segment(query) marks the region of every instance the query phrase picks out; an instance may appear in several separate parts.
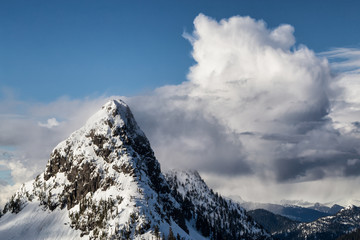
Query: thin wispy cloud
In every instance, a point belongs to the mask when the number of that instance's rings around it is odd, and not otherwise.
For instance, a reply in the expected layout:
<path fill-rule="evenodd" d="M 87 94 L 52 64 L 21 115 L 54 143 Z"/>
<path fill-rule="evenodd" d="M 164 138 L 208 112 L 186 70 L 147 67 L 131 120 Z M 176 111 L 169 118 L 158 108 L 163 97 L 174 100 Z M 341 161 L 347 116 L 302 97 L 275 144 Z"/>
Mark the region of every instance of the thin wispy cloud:
<path fill-rule="evenodd" d="M 332 67 L 337 70 L 341 72 L 346 72 L 346 74 L 352 74 L 352 73 L 356 74 L 360 73 L 360 49 L 356 48 L 335 48 L 331 50 L 321 53 L 320 56 L 324 56 L 328 58 L 332 63 Z"/>

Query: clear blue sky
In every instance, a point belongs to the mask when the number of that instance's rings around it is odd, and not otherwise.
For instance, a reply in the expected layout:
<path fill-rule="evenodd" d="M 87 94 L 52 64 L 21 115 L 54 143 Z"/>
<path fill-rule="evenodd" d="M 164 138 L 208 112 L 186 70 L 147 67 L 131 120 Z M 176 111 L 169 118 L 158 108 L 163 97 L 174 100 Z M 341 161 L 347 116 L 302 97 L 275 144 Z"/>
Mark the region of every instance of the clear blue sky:
<path fill-rule="evenodd" d="M 301 43 L 318 52 L 328 50 L 333 47 L 358 47 L 360 42 L 360 1 L 201 1 L 112 1 L 22 1 L 0 1 L 0 98 L 8 90 L 13 91 L 18 99 L 48 102 L 65 95 L 75 98 L 102 95 L 137 95 L 167 84 L 176 84 L 185 80 L 188 69 L 193 63 L 191 56 L 191 45 L 182 36 L 184 31 L 191 32 L 193 28 L 193 20 L 200 12 L 218 20 L 236 15 L 248 15 L 257 19 L 263 19 L 271 28 L 283 23 L 294 25 L 297 44 Z"/>

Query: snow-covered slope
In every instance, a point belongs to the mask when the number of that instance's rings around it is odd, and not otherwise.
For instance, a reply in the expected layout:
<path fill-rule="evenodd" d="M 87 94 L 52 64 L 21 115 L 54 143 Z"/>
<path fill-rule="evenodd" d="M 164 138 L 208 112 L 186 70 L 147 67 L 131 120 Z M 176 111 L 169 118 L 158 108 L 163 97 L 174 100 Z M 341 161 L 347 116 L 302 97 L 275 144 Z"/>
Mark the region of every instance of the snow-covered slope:
<path fill-rule="evenodd" d="M 78 239 L 81 235 L 81 231 L 70 228 L 69 225 L 71 221 L 68 215 L 68 211 L 65 209 L 57 209 L 52 211 L 39 207 L 39 203 L 36 201 L 26 203 L 26 206 L 17 214 L 5 214 L 0 220 L 0 239 L 26 239 L 30 240 L 41 239 L 50 239 L 54 240 L 59 239 Z"/>
<path fill-rule="evenodd" d="M 160 165 L 156 159 L 147 139 L 136 123 L 128 106 L 123 101 L 113 100 L 105 104 L 102 109 L 89 119 L 85 126 L 75 132 L 67 139 L 56 146 L 52 153 L 44 172 L 34 180 L 23 185 L 4 208 L 5 215 L 0 219 L 0 233 L 1 239 L 29 239 L 28 236 L 37 236 L 37 239 L 58 239 L 77 238 L 107 239 L 114 238 L 149 239 L 154 238 L 163 233 L 167 235 L 171 226 L 173 233 L 191 240 L 184 218 L 181 213 L 180 204 L 171 196 L 169 187 L 160 170 Z M 52 219 L 51 225 L 47 220 L 45 226 L 43 219 Z M 51 235 L 50 229 L 60 229 L 52 232 L 57 235 Z"/>
<path fill-rule="evenodd" d="M 192 216 L 191 226 L 199 230 L 203 235 L 212 239 L 271 239 L 270 235 L 259 225 L 247 215 L 245 210 L 240 205 L 213 192 L 201 178 L 198 172 L 194 171 L 178 171 L 172 170 L 164 174 L 172 188 L 173 194 L 178 201 L 182 203 L 184 214 Z"/>

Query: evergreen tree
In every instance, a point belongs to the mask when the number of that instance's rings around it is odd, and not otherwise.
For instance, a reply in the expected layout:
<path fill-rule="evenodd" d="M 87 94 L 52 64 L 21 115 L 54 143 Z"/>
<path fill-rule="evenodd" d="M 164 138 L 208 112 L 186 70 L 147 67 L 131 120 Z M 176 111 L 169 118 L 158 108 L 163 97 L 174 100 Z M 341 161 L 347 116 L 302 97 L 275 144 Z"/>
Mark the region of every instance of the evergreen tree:
<path fill-rule="evenodd" d="M 357 229 L 357 230 L 348 234 L 342 236 L 336 239 L 339 240 L 356 240 L 360 239 L 360 229 Z"/>
<path fill-rule="evenodd" d="M 175 236 L 174 235 L 171 227 L 169 227 L 169 233 L 168 240 L 176 240 Z"/>
<path fill-rule="evenodd" d="M 160 226 L 156 225 L 154 227 L 154 232 L 156 239 L 157 240 L 161 239 L 160 238 L 159 227 Z"/>

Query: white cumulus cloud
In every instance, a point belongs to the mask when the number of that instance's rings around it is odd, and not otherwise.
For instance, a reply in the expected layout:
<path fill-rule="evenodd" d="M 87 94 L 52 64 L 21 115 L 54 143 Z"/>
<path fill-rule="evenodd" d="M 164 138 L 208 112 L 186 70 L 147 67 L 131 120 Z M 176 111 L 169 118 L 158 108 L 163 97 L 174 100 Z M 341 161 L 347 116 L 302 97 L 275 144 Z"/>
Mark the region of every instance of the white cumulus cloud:
<path fill-rule="evenodd" d="M 324 189 L 323 193 L 318 195 L 320 201 L 328 197 L 335 198 L 340 192 L 319 187 L 328 184 L 330 189 L 335 179 L 341 179 L 342 186 L 359 181 L 360 169 L 357 164 L 349 166 L 348 161 L 359 157 L 360 151 L 359 132 L 348 132 L 340 131 L 338 125 L 350 116 L 349 109 L 340 107 L 339 103 L 341 99 L 348 99 L 343 104 L 348 104 L 351 98 L 353 107 L 360 102 L 355 92 L 357 75 L 352 75 L 354 80 L 335 74 L 325 55 L 320 57 L 303 45 L 295 45 L 294 28 L 285 24 L 270 30 L 264 21 L 238 16 L 217 21 L 200 13 L 194 21 L 194 32 L 183 34 L 193 46 L 192 54 L 196 64 L 189 69 L 188 80 L 177 86 L 167 86 L 157 89 L 152 96 L 130 98 L 129 102 L 133 107 L 138 120 L 148 135 L 158 157 L 165 167 L 195 167 L 207 176 L 217 176 L 225 182 L 232 182 L 232 179 L 242 179 L 243 183 L 253 182 L 266 184 L 277 197 L 284 198 L 288 188 L 300 189 L 311 182 L 314 188 L 304 192 L 306 198 L 320 189 Z M 245 191 L 239 189 L 239 195 L 245 194 L 253 199 L 262 198 L 252 187 Z M 358 197 L 349 187 L 342 189 L 341 194 L 348 191 L 348 196 Z M 351 111 L 352 118 L 359 117 L 358 112 Z M 216 189 L 227 189 L 223 184 Z M 344 118 L 338 117 L 341 112 Z"/>
<path fill-rule="evenodd" d="M 57 118 L 49 118 L 46 123 L 38 122 L 38 125 L 42 127 L 50 128 L 58 126 L 60 123 L 55 119 Z"/>

